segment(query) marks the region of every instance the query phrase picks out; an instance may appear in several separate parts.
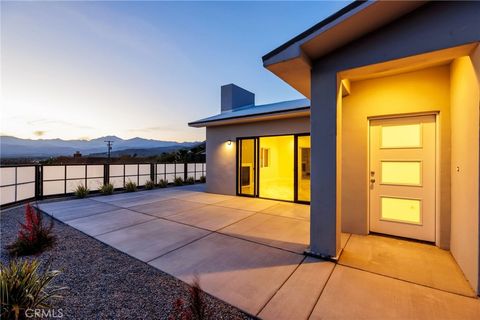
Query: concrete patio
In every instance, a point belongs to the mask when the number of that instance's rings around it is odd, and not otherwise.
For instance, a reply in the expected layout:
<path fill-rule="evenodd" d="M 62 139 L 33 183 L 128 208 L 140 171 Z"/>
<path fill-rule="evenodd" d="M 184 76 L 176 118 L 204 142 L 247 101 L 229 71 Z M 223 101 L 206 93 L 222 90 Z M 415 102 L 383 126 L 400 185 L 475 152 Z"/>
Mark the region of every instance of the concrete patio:
<path fill-rule="evenodd" d="M 412 319 L 478 319 L 480 315 L 480 302 L 468 284 L 449 252 L 421 243 L 376 236 L 341 235 L 343 251 L 337 263 L 303 256 L 309 240 L 309 207 L 305 205 L 251 198 L 236 197 L 205 193 L 203 185 L 188 186 L 95 197 L 83 199 L 39 203 L 40 209 L 57 219 L 115 248 L 189 283 L 197 275 L 203 290 L 249 313 L 264 319 L 349 319 L 353 318 Z"/>

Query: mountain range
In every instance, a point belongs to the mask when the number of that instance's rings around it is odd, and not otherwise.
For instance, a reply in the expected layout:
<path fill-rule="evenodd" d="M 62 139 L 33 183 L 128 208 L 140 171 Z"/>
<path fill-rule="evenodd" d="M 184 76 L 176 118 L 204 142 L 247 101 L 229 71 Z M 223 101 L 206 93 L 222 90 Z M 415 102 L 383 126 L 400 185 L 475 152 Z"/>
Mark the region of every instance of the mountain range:
<path fill-rule="evenodd" d="M 166 141 L 140 138 L 124 139 L 114 136 L 107 136 L 89 140 L 73 140 L 51 139 L 40 139 L 36 140 L 28 139 L 23 139 L 11 136 L 0 136 L 0 155 L 5 158 L 18 157 L 40 157 L 63 156 L 71 156 L 77 151 L 85 155 L 105 153 L 107 149 L 105 141 L 109 140 L 113 141 L 112 152 L 116 152 L 124 150 L 138 150 L 142 149 L 173 150 L 183 148 L 191 148 L 201 142 L 184 142 Z"/>

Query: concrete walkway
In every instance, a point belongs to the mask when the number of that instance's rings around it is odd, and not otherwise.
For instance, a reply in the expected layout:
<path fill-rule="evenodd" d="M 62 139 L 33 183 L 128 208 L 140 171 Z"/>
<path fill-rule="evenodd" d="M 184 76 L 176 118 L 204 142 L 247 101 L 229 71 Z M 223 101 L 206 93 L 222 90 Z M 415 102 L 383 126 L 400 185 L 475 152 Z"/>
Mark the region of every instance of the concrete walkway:
<path fill-rule="evenodd" d="M 309 206 L 252 198 L 236 197 L 205 193 L 202 185 L 195 185 L 73 200 L 41 203 L 39 207 L 45 212 L 93 237 L 188 283 L 197 275 L 203 290 L 249 313 L 265 319 L 359 319 L 480 319 L 480 303 L 454 262 L 445 251 L 431 246 L 404 241 L 407 247 L 402 243 L 399 251 L 395 240 L 383 237 L 342 235 L 343 252 L 338 264 L 303 256 L 309 240 Z M 412 257 L 422 256 L 412 263 Z M 434 265 L 441 263 L 438 271 Z"/>

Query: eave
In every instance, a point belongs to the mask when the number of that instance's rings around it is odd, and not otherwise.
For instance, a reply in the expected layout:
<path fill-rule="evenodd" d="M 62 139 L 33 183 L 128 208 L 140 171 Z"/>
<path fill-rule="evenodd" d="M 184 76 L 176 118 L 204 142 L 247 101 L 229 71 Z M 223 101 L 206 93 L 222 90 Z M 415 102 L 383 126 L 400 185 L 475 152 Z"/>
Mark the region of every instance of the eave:
<path fill-rule="evenodd" d="M 426 1 L 356 1 L 294 38 L 267 54 L 262 59 L 265 67 L 308 98 L 310 98 L 310 77 L 312 62 L 357 39 L 368 33 L 373 31 L 410 12 L 422 5 Z"/>

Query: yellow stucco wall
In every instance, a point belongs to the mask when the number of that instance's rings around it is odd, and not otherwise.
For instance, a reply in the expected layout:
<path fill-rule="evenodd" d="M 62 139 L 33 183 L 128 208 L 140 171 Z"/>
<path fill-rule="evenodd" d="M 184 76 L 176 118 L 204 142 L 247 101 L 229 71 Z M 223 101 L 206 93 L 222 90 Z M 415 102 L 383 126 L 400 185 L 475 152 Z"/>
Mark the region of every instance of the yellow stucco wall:
<path fill-rule="evenodd" d="M 439 111 L 440 142 L 440 198 L 439 237 L 436 242 L 443 248 L 448 248 L 450 236 L 450 109 L 450 68 L 446 65 L 412 72 L 385 77 L 351 82 L 350 95 L 343 98 L 342 107 L 342 231 L 363 234 L 368 233 L 368 187 L 367 183 L 368 157 L 368 117 L 384 115 L 391 115 L 435 111 Z"/>
<path fill-rule="evenodd" d="M 453 255 L 469 281 L 475 289 L 478 283 L 479 232 L 478 228 L 479 224 L 478 210 L 479 182 L 479 106 L 480 97 L 478 81 L 471 58 L 467 56 L 455 59 L 451 66 L 451 134 L 452 138 L 451 159 L 451 240 L 450 248 Z M 477 48 L 472 57 L 480 63 L 480 50 Z"/>

